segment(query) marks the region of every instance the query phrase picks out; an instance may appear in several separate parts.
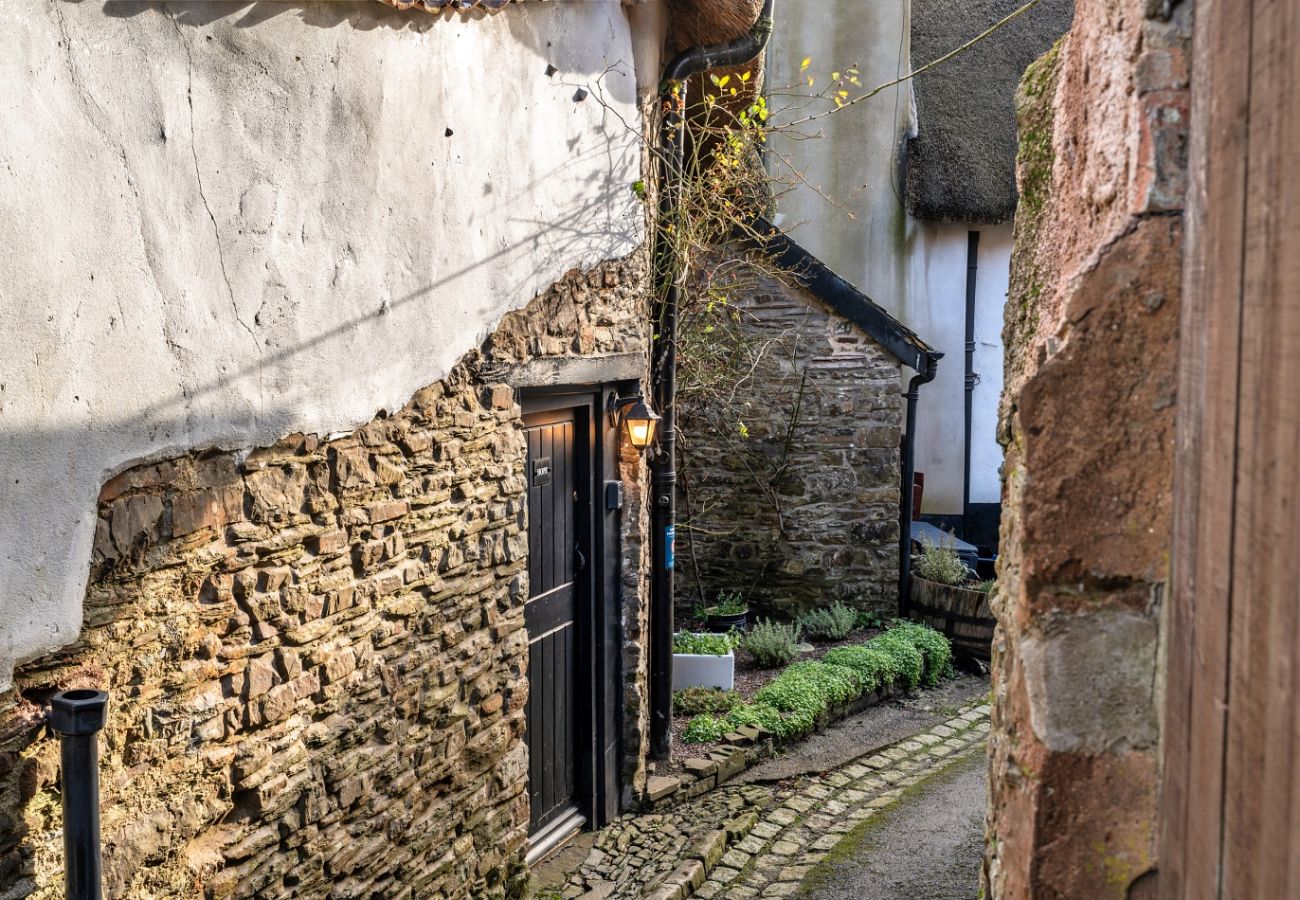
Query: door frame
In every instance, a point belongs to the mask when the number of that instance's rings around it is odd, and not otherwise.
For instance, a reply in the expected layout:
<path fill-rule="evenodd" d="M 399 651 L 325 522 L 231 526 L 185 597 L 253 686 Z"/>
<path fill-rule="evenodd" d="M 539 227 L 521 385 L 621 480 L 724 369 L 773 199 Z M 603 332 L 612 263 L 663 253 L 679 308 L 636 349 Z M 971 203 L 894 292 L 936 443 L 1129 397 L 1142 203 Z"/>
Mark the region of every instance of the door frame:
<path fill-rule="evenodd" d="M 585 695 L 578 702 L 576 749 L 579 790 L 578 807 L 589 828 L 601 828 L 620 813 L 622 749 L 621 579 L 620 510 L 607 508 L 608 484 L 618 480 L 617 432 L 610 427 L 604 411 L 617 383 L 518 389 L 522 416 L 575 408 L 575 451 L 579 473 L 586 469 L 587 477 L 579 477 L 580 496 L 576 506 L 578 539 L 589 562 L 578 575 L 576 637 L 580 651 L 579 664 Z M 548 833 L 544 827 L 536 836 L 530 835 L 529 859 L 546 854 Z M 543 838 L 534 847 L 533 837 Z"/>

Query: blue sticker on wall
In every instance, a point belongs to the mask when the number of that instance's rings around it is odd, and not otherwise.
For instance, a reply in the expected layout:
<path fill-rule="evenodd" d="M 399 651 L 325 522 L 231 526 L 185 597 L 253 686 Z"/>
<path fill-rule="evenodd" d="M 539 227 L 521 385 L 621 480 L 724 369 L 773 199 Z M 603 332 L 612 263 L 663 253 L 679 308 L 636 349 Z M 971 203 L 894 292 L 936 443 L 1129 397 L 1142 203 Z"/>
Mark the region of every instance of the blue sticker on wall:
<path fill-rule="evenodd" d="M 665 527 L 665 539 L 664 543 L 665 551 L 665 568 L 669 570 L 673 569 L 675 565 L 675 552 L 674 548 L 675 538 L 675 525 L 669 525 Z"/>

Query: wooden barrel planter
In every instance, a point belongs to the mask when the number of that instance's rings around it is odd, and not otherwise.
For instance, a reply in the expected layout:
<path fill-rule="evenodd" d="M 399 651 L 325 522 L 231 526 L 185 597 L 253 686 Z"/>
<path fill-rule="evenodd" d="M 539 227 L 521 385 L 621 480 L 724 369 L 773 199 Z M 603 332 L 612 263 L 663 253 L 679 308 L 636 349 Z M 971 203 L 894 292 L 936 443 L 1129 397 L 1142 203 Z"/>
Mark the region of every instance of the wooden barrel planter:
<path fill-rule="evenodd" d="M 952 643 L 955 654 L 990 661 L 995 620 L 991 609 L 989 593 L 964 587 L 942 584 L 912 575 L 910 581 L 910 616 L 943 633 Z"/>

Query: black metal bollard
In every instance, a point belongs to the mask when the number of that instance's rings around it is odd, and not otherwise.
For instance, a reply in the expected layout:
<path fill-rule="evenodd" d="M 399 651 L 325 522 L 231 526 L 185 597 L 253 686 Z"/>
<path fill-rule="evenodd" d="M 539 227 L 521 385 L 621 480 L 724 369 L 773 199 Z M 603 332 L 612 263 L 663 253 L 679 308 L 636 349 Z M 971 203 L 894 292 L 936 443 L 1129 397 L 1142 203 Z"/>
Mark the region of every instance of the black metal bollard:
<path fill-rule="evenodd" d="M 59 692 L 51 701 L 50 726 L 60 736 L 65 865 L 65 895 L 68 900 L 102 900 L 97 734 L 105 725 L 108 694 L 103 691 L 81 689 Z"/>

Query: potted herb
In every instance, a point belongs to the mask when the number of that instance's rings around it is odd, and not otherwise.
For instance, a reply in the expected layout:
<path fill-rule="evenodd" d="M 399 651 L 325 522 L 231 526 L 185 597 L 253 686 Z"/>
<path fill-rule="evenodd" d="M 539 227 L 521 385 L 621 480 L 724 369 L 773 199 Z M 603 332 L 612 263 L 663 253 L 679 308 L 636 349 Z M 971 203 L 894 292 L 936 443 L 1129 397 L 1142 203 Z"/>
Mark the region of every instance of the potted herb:
<path fill-rule="evenodd" d="M 738 591 L 723 591 L 718 594 L 717 601 L 712 605 L 704 607 L 702 616 L 706 630 L 717 633 L 727 632 L 734 628 L 746 627 L 749 608 L 747 603 Z"/>
<path fill-rule="evenodd" d="M 673 690 L 678 691 L 693 687 L 719 688 L 723 690 L 732 690 L 734 683 L 734 650 L 737 640 L 736 635 L 726 634 L 679 632 L 673 636 Z"/>

